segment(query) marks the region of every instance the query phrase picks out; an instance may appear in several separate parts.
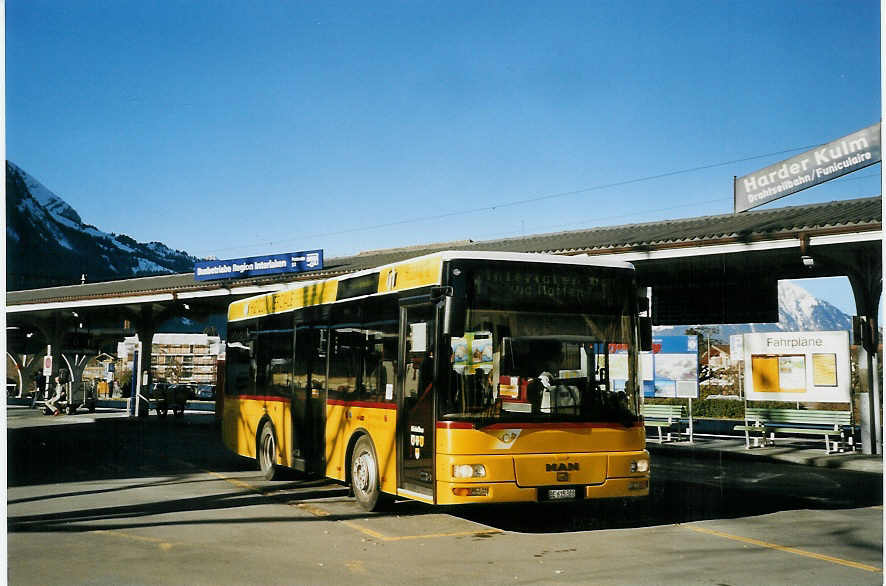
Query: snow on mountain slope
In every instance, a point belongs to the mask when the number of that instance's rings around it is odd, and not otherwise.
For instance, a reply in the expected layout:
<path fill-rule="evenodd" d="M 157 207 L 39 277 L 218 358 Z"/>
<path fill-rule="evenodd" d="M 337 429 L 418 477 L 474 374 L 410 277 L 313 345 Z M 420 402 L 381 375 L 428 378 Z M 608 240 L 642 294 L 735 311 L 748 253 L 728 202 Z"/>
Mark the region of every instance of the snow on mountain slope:
<path fill-rule="evenodd" d="M 83 222 L 76 210 L 32 176 L 11 162 L 7 162 L 6 187 L 7 239 L 7 285 L 10 290 L 66 284 L 78 283 L 84 273 L 88 280 L 107 280 L 176 272 L 190 272 L 196 259 L 185 252 L 174 250 L 159 242 L 140 243 L 125 235 L 105 232 Z"/>

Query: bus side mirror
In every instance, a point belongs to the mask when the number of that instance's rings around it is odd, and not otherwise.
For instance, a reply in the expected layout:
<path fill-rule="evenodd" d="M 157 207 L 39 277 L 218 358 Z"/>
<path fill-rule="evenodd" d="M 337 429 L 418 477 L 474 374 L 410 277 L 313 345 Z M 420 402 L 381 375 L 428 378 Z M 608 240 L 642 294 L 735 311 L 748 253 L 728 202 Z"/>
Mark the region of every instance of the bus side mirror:
<path fill-rule="evenodd" d="M 639 317 L 639 341 L 640 351 L 652 351 L 652 321 L 650 317 Z"/>
<path fill-rule="evenodd" d="M 464 335 L 466 312 L 464 300 L 450 295 L 445 297 L 444 304 L 443 329 L 443 333 L 452 337 L 463 337 Z"/>

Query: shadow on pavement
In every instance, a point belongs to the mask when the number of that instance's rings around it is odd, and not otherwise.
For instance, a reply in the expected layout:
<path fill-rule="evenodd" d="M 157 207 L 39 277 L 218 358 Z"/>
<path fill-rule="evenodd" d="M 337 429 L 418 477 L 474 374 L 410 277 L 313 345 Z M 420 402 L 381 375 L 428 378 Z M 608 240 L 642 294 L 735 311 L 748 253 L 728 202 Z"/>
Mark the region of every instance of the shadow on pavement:
<path fill-rule="evenodd" d="M 550 505 L 522 504 L 448 508 L 434 508 L 414 502 L 397 502 L 378 515 L 403 517 L 433 514 L 450 514 L 502 530 L 529 533 L 550 533 L 663 525 L 711 519 L 751 516 L 798 509 L 856 508 L 882 504 L 882 476 L 779 462 L 748 461 L 675 453 L 655 457 L 650 498 L 639 501 L 587 502 Z M 59 484 L 55 493 L 20 496 L 7 502 L 14 505 L 74 496 L 107 494 L 137 488 L 148 489 L 208 481 L 192 477 L 203 469 L 217 473 L 255 471 L 255 463 L 230 453 L 221 443 L 219 431 L 211 417 L 186 417 L 182 420 L 149 418 L 145 420 L 105 419 L 82 425 L 38 425 L 8 430 L 9 487 Z M 141 527 L 229 523 L 324 522 L 371 517 L 354 503 L 341 502 L 347 489 L 321 480 L 292 480 L 288 482 L 259 483 L 257 488 L 201 496 L 49 513 L 14 516 L 14 509 L 8 519 L 8 532 L 72 532 Z M 337 496 L 337 511 L 319 517 L 293 510 L 291 515 L 257 516 L 245 507 L 273 504 L 294 504 Z M 214 518 L 182 519 L 180 513 L 228 510 L 233 514 Z M 99 482 L 99 487 L 63 493 L 66 482 Z M 173 518 L 151 518 L 163 514 L 180 514 Z"/>
<path fill-rule="evenodd" d="M 233 455 L 222 445 L 219 432 L 211 416 L 186 416 L 181 419 L 169 418 L 162 420 L 152 417 L 145 419 L 101 419 L 77 425 L 50 425 L 54 418 L 46 417 L 47 424 L 7 429 L 8 487 L 51 483 L 144 477 L 189 472 L 201 467 L 221 472 L 250 470 L 254 468 L 251 462 Z"/>

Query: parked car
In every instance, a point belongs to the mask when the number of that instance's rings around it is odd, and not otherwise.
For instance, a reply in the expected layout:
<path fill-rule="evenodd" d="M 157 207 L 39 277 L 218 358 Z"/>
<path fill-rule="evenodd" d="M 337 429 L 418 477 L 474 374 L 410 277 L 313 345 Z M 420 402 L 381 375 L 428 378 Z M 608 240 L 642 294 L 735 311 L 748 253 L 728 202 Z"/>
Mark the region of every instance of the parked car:
<path fill-rule="evenodd" d="M 195 392 L 195 398 L 198 400 L 206 400 L 211 401 L 215 400 L 216 393 L 215 392 L 215 385 L 206 384 L 197 385 Z"/>

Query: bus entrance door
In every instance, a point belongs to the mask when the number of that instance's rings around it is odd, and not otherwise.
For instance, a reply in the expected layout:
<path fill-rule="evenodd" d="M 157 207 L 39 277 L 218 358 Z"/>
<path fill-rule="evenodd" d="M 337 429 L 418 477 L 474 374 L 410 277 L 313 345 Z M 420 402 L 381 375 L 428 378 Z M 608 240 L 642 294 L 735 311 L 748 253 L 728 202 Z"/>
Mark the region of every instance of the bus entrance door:
<path fill-rule="evenodd" d="M 399 399 L 398 411 L 400 415 L 398 462 L 399 469 L 398 480 L 401 492 L 413 493 L 422 500 L 433 500 L 434 479 L 433 474 L 434 434 L 434 402 L 433 381 L 436 334 L 435 321 L 436 305 L 422 304 L 401 307 L 400 336 L 400 364 L 405 366 L 400 370 L 398 395 Z"/>

